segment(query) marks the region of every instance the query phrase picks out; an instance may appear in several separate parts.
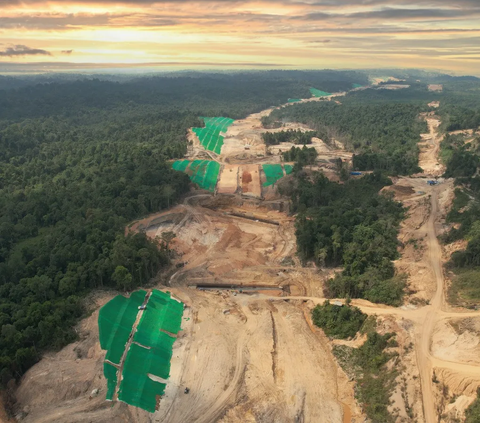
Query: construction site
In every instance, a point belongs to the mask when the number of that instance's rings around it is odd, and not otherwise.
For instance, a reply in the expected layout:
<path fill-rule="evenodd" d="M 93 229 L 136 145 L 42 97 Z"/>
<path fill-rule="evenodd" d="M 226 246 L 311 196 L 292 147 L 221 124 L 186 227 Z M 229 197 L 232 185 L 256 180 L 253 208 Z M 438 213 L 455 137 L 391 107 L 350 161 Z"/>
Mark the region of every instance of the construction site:
<path fill-rule="evenodd" d="M 294 164 L 281 162 L 281 151 L 290 145 L 267 146 L 263 143 L 261 119 L 272 111 L 268 109 L 239 121 L 204 117 L 205 128 L 192 128 L 187 137 L 191 143 L 186 157 L 171 164 L 175 170 L 187 173 L 198 189 L 173 208 L 131 223 L 126 231 L 143 232 L 154 239 L 166 232 L 173 232 L 174 270 L 151 289 L 123 296 L 104 291 L 91 295 L 96 309 L 78 325 L 79 341 L 46 356 L 27 372 L 16 394 L 26 422 L 163 422 L 167 423 L 314 422 L 358 423 L 368 421 L 355 396 L 355 383 L 337 362 L 331 348 L 339 344 L 357 347 L 366 340 L 364 334 L 347 341 L 330 340 L 311 320 L 311 309 L 325 300 L 324 282 L 340 269 L 321 269 L 311 264 L 303 267 L 296 256 L 295 217 L 289 214 L 289 202 L 278 193 L 278 185 L 289 178 Z M 479 348 L 480 312 L 453 309 L 446 303 L 443 265 L 457 246 L 440 246 L 437 237 L 446 229 L 445 218 L 453 199 L 453 181 L 439 179 L 444 169 L 438 160 L 440 137 L 436 131 L 441 122 L 433 112 L 425 116 L 430 132 L 422 136 L 419 164 L 425 172 L 411 177 L 393 178 L 393 185 L 383 188 L 409 209 L 400 231 L 401 255 L 394 267 L 408 276 L 409 292 L 404 305 L 397 308 L 360 300 L 351 301 L 365 313 L 377 316 L 378 333 L 396 332 L 398 345 L 391 348 L 398 356 L 398 375 L 390 407 L 399 422 L 452 422 L 462 417 L 480 385 Z M 352 156 L 338 141 L 331 147 L 318 138 L 311 140 L 319 155 L 314 170 L 321 170 L 332 180 L 338 180 L 333 163 L 339 158 L 348 163 Z M 337 95 L 312 90 L 314 101 L 325 101 Z M 309 130 L 305 125 L 290 123 L 276 130 L 294 129 Z M 434 178 L 440 183 L 430 185 L 426 182 Z"/>

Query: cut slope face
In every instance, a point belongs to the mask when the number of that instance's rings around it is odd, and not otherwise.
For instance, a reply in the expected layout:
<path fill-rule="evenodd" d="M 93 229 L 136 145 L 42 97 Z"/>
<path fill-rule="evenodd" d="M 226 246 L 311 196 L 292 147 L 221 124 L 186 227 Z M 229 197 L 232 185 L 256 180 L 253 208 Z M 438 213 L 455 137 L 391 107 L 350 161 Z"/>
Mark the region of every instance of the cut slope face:
<path fill-rule="evenodd" d="M 217 154 L 221 153 L 224 138 L 223 134 L 227 131 L 228 128 L 235 120 L 224 117 L 202 117 L 205 124 L 205 128 L 192 128 L 192 130 L 197 136 L 201 144 L 206 150 L 211 151 Z"/>
<path fill-rule="evenodd" d="M 137 316 L 138 308 L 144 301 L 146 291 L 136 291 L 128 298 L 118 295 L 100 309 L 98 321 L 100 345 L 102 349 L 107 350 L 106 360 L 114 364 L 118 365 L 120 361 Z"/>
<path fill-rule="evenodd" d="M 264 164 L 265 165 L 262 165 L 266 178 L 266 182 L 262 185 L 264 186 L 268 186 L 272 185 L 277 181 L 283 177 L 284 177 L 283 167 L 279 164 Z"/>
<path fill-rule="evenodd" d="M 102 349 L 107 349 L 106 360 L 104 364 L 104 374 L 107 380 L 107 400 L 112 400 L 115 396 L 119 379 L 118 396 L 119 400 L 153 413 L 156 409 L 158 397 L 164 394 L 166 386 L 166 381 L 170 375 L 170 363 L 175 336 L 180 330 L 180 326 L 183 313 L 183 304 L 171 298 L 169 293 L 154 290 L 148 297 L 146 291 L 138 291 L 132 294 L 128 299 L 122 296 L 115 297 L 100 310 L 98 322 Z M 138 310 L 144 302 L 146 297 L 147 301 L 145 310 Z M 138 327 L 135 321 L 140 317 Z"/>
<path fill-rule="evenodd" d="M 192 161 L 186 160 L 179 160 L 174 162 L 172 166 L 174 170 L 186 172 L 189 176 L 191 180 L 202 188 L 214 193 L 220 169 L 220 164 L 214 161 L 206 160 L 196 160 Z"/>

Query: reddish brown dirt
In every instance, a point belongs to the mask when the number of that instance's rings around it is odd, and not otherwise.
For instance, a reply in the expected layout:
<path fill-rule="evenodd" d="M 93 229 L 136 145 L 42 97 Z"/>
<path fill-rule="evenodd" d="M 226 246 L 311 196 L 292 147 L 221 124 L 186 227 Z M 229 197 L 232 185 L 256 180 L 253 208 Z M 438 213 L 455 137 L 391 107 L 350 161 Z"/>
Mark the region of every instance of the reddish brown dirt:
<path fill-rule="evenodd" d="M 242 188 L 242 194 L 245 195 L 260 198 L 262 194 L 261 186 L 260 181 L 260 165 L 242 165 L 240 168 L 241 175 L 240 179 L 240 183 Z"/>

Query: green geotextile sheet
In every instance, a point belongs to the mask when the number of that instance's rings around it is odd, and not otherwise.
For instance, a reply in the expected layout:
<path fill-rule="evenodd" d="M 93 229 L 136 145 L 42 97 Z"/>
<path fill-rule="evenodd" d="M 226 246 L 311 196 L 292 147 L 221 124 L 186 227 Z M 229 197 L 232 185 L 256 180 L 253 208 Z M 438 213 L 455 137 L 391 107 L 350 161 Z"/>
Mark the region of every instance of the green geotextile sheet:
<path fill-rule="evenodd" d="M 230 125 L 234 122 L 234 120 L 229 118 L 223 117 L 202 117 L 203 120 L 207 128 L 208 127 L 213 127 L 217 128 L 222 132 L 226 132 L 226 131 Z"/>
<path fill-rule="evenodd" d="M 171 298 L 169 294 L 160 291 L 154 290 L 149 299 L 147 308 L 143 314 L 134 337 L 134 342 L 153 347 L 157 347 L 157 339 L 159 335 L 166 335 L 159 329 L 175 334 L 179 332 L 181 325 L 181 318 L 183 314 L 183 304 Z"/>
<path fill-rule="evenodd" d="M 130 298 L 126 298 L 120 295 L 118 295 L 100 309 L 98 318 L 99 330 L 99 337 L 101 348 L 107 351 L 105 359 L 115 364 L 119 364 L 134 323 L 138 313 L 138 307 L 143 303 L 146 293 L 145 291 L 141 290 L 131 294 Z"/>
<path fill-rule="evenodd" d="M 153 290 L 146 305 L 123 364 L 120 387 L 118 393 L 118 399 L 151 412 L 155 411 L 158 396 L 164 394 L 166 384 L 152 379 L 149 375 L 155 376 L 165 380 L 169 377 L 172 348 L 176 338 L 170 334 L 175 335 L 180 331 L 183 312 L 183 304 L 171 298 L 169 293 Z M 99 326 L 101 334 L 101 345 L 103 349 L 114 344 L 110 339 L 116 335 L 117 321 L 122 321 L 127 314 L 131 312 L 130 308 L 135 305 L 135 316 L 129 327 L 129 331 L 120 353 L 119 362 L 123 353 L 138 311 L 138 306 L 142 304 L 146 295 L 146 291 L 136 291 L 127 299 L 121 296 L 115 297 L 100 310 L 99 319 Z M 119 376 L 115 367 L 104 361 L 104 374 L 107 380 L 107 391 L 106 398 L 111 400 L 115 393 L 115 389 Z M 110 336 L 106 331 L 111 328 Z"/>
<path fill-rule="evenodd" d="M 183 171 L 189 174 L 191 181 L 197 184 L 202 188 L 213 192 L 217 183 L 218 177 L 220 170 L 220 164 L 214 161 L 206 160 L 195 160 L 191 162 L 187 160 L 182 161 L 178 161 L 173 164 L 173 168 L 176 170 Z"/>
<path fill-rule="evenodd" d="M 171 357 L 164 359 L 151 349 L 147 349 L 136 344 L 132 344 L 125 361 L 122 377 L 122 381 L 120 385 L 118 399 L 134 406 L 139 407 L 151 413 L 155 412 L 157 400 L 157 396 L 164 395 L 166 384 L 152 380 L 147 374 L 158 376 L 158 373 L 168 373 L 170 365 L 169 361 Z M 170 357 L 171 355 L 171 346 L 176 338 L 167 337 L 172 340 L 170 347 Z"/>
<path fill-rule="evenodd" d="M 363 87 L 363 85 L 356 83 L 354 83 L 352 84 L 353 88 L 358 88 Z"/>
<path fill-rule="evenodd" d="M 273 184 L 278 180 L 282 178 L 284 175 L 282 167 L 280 164 L 266 164 L 262 165 L 263 170 L 266 176 L 266 182 L 262 185 L 265 186 L 269 186 Z"/>
<path fill-rule="evenodd" d="M 117 368 L 106 362 L 104 362 L 104 375 L 107 380 L 107 388 L 106 399 L 108 400 L 112 400 L 117 383 L 118 380 L 117 375 Z"/>
<path fill-rule="evenodd" d="M 288 99 L 288 103 L 292 103 L 299 102 L 302 100 L 300 99 Z"/>
<path fill-rule="evenodd" d="M 285 164 L 284 166 L 285 172 L 287 175 L 291 174 L 293 170 L 293 166 L 288 164 Z"/>
<path fill-rule="evenodd" d="M 190 163 L 190 161 L 188 160 L 178 160 L 173 163 L 172 168 L 177 171 L 185 171 L 188 166 Z"/>
<path fill-rule="evenodd" d="M 325 92 L 314 88 L 310 88 L 310 93 L 311 93 L 313 97 L 320 97 L 327 96 L 331 95 L 331 93 Z"/>
<path fill-rule="evenodd" d="M 234 121 L 233 119 L 222 117 L 202 117 L 205 124 L 205 128 L 192 128 L 192 130 L 198 137 L 202 146 L 207 150 L 215 152 L 216 154 L 220 154 L 223 143 L 224 137 L 219 133 L 226 132 L 228 128 Z"/>

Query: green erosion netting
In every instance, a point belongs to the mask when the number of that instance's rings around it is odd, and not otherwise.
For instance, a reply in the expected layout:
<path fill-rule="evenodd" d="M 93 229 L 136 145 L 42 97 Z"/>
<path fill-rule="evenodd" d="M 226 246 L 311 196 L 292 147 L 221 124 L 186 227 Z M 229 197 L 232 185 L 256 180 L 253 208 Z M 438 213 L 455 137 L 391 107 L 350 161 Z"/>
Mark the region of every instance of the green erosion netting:
<path fill-rule="evenodd" d="M 214 161 L 206 160 L 195 160 L 191 162 L 187 160 L 175 162 L 173 166 L 175 170 L 183 171 L 189 174 L 191 181 L 197 184 L 202 188 L 213 192 L 217 183 L 218 177 L 220 170 L 220 164 Z M 182 163 L 177 164 L 178 162 Z"/>
<path fill-rule="evenodd" d="M 265 186 L 269 186 L 273 184 L 278 180 L 282 178 L 284 175 L 282 167 L 280 164 L 266 164 L 262 165 L 263 170 L 266 176 L 266 182 L 262 185 Z"/>
<path fill-rule="evenodd" d="M 214 127 L 218 129 L 222 132 L 226 132 L 226 131 L 230 125 L 234 122 L 234 120 L 229 118 L 223 117 L 202 117 L 207 128 L 208 127 Z"/>
<path fill-rule="evenodd" d="M 185 171 L 188 166 L 190 163 L 190 161 L 188 160 L 178 160 L 174 162 L 172 166 L 173 169 L 179 171 Z"/>
<path fill-rule="evenodd" d="M 355 83 L 351 84 L 353 85 L 353 88 L 358 88 L 363 87 L 363 85 Z"/>
<path fill-rule="evenodd" d="M 134 323 L 138 313 L 138 308 L 143 302 L 147 291 L 140 290 L 131 294 L 130 298 L 126 298 L 120 295 L 118 295 L 100 309 L 98 318 L 99 330 L 99 337 L 101 348 L 107 350 L 106 359 L 115 364 L 119 364 Z"/>
<path fill-rule="evenodd" d="M 212 161 L 208 163 L 205 174 L 202 187 L 210 191 L 214 191 L 217 183 L 218 177 L 220 170 L 220 164 L 216 162 Z"/>
<path fill-rule="evenodd" d="M 190 167 L 188 168 L 189 170 L 190 171 L 194 173 L 196 172 L 201 164 L 205 162 L 205 160 L 194 160 L 193 162 L 192 160 Z"/>
<path fill-rule="evenodd" d="M 134 342 L 154 348 L 162 348 L 163 342 L 165 342 L 164 336 L 171 337 L 160 330 L 164 330 L 174 334 L 179 333 L 181 322 L 181 317 L 183 313 L 183 304 L 171 299 L 170 295 L 166 293 L 158 291 L 153 291 L 148 303 L 148 305 L 142 317 L 138 326 L 138 330 L 134 337 Z M 161 375 L 165 378 L 169 377 Z"/>
<path fill-rule="evenodd" d="M 149 375 L 156 376 L 165 380 L 169 378 L 170 362 L 172 355 L 172 348 L 176 338 L 162 331 L 163 330 L 175 335 L 180 331 L 183 312 L 183 304 L 171 298 L 169 294 L 153 289 L 134 335 L 133 341 L 126 355 L 118 395 L 118 399 L 131 405 L 139 407 L 150 412 L 155 412 L 158 395 L 164 395 L 166 384 L 152 380 Z M 99 323 L 102 349 L 106 346 L 115 347 L 115 342 L 110 341 L 112 337 L 116 336 L 116 322 L 122 320 L 133 304 L 137 312 L 145 297 L 146 291 L 138 291 L 131 294 L 129 299 L 119 296 L 115 297 L 100 310 Z M 104 374 L 107 380 L 107 399 L 113 399 L 118 378 L 117 369 L 105 361 L 104 366 Z M 126 344 L 126 340 L 121 351 L 119 361 L 124 351 Z M 130 325 L 130 335 L 135 318 Z M 118 313 L 116 320 L 112 312 Z M 108 329 L 112 330 L 110 335 Z"/>
<path fill-rule="evenodd" d="M 288 164 L 285 164 L 284 166 L 285 172 L 287 175 L 291 174 L 293 170 L 293 166 Z"/>
<path fill-rule="evenodd" d="M 157 396 L 164 395 L 166 384 L 155 381 L 149 378 L 148 374 L 157 375 L 158 372 L 162 372 L 162 364 L 157 354 L 153 351 L 134 344 L 132 344 L 125 361 L 122 381 L 120 385 L 118 399 L 129 404 L 143 409 L 151 413 L 155 412 L 157 400 Z"/>
<path fill-rule="evenodd" d="M 220 154 L 223 145 L 223 141 L 224 137 L 219 133 L 226 132 L 228 128 L 234 121 L 233 119 L 222 117 L 202 117 L 205 124 L 205 128 L 192 128 L 192 130 L 198 137 L 202 146 L 207 150 L 215 152 L 216 154 Z"/>
<path fill-rule="evenodd" d="M 331 95 L 331 93 L 325 92 L 314 88 L 310 88 L 310 93 L 311 93 L 313 97 L 322 97 Z"/>
<path fill-rule="evenodd" d="M 288 99 L 288 103 L 293 103 L 303 101 L 300 99 Z"/>
<path fill-rule="evenodd" d="M 104 375 L 107 380 L 107 388 L 106 399 L 108 400 L 112 400 L 117 383 L 118 379 L 117 378 L 117 368 L 106 362 L 104 362 Z"/>

